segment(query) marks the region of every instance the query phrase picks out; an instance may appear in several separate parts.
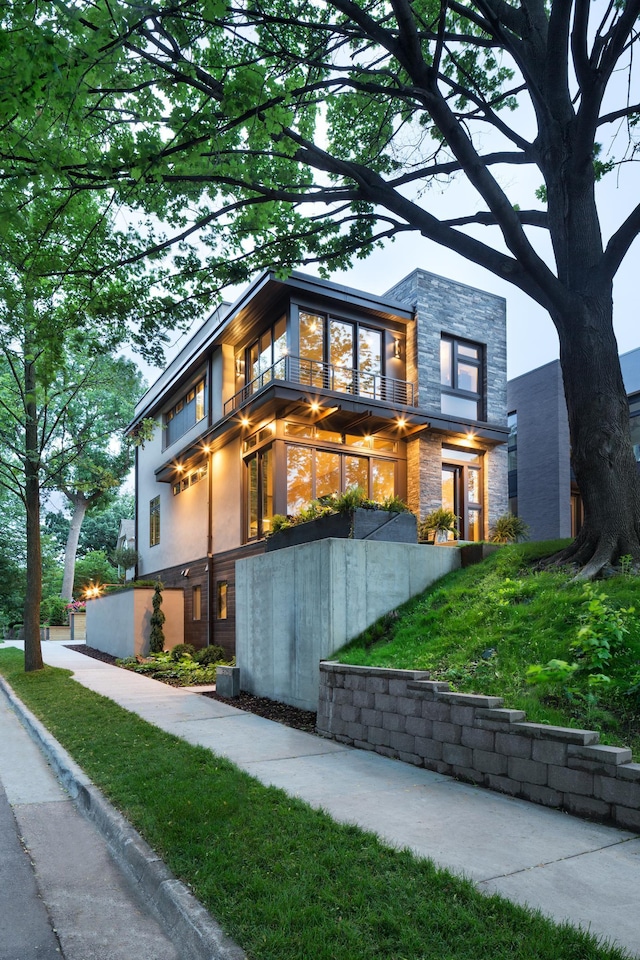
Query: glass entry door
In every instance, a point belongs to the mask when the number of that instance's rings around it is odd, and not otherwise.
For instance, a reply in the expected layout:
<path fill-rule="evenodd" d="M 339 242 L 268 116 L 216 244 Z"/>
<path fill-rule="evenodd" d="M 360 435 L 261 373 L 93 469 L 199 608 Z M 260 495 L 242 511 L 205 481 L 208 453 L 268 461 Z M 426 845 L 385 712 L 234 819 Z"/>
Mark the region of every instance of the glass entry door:
<path fill-rule="evenodd" d="M 482 489 L 482 455 L 475 451 L 465 451 L 454 448 L 443 447 L 443 458 L 450 456 L 463 461 L 459 463 L 442 463 L 442 505 L 444 509 L 453 511 L 458 519 L 458 530 L 460 540 L 479 541 L 483 538 Z M 448 537 L 453 540 L 453 533 Z"/>

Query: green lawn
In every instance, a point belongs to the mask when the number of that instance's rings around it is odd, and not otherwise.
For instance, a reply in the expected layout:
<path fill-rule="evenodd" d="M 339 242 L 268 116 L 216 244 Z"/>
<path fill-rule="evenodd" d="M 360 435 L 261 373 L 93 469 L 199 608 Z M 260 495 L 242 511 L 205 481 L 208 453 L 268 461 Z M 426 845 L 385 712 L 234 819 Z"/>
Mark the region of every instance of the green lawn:
<path fill-rule="evenodd" d="M 634 613 L 621 615 L 628 630 L 619 640 L 611 637 L 609 662 L 597 670 L 580 669 L 568 682 L 533 686 L 527 682 L 527 667 L 554 659 L 575 662 L 577 653 L 569 646 L 586 622 L 595 623 L 585 600 L 585 584 L 571 582 L 572 574 L 565 570 L 538 569 L 538 560 L 561 546 L 558 542 L 503 547 L 481 564 L 454 572 L 402 607 L 395 616 L 383 618 L 334 657 L 344 663 L 430 671 L 432 679 L 447 680 L 455 690 L 502 696 L 507 707 L 526 710 L 529 721 L 597 729 L 604 743 L 630 746 L 640 760 L 640 578 L 625 573 L 590 585 L 587 589 L 606 596 L 606 605 L 613 611 L 638 606 Z M 589 686 L 588 674 L 609 676 L 609 682 Z M 596 632 L 607 633 L 601 622 L 595 622 Z"/>
<path fill-rule="evenodd" d="M 165 733 L 70 679 L 70 672 L 51 668 L 25 676 L 20 651 L 0 648 L 0 672 L 89 775 L 252 958 L 256 960 L 476 960 L 623 960 L 624 952 L 599 946 L 593 938 L 570 927 L 559 927 L 533 913 L 494 896 L 482 896 L 469 884 L 404 851 L 388 849 L 371 834 L 340 824 L 276 789 L 265 787 L 206 749 L 193 747 Z"/>

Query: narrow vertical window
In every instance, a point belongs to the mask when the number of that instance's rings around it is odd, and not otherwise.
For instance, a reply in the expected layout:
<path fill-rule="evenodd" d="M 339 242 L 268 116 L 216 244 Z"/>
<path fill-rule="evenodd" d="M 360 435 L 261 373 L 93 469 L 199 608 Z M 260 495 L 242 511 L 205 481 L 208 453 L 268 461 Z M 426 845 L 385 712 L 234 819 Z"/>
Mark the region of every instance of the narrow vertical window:
<path fill-rule="evenodd" d="M 150 546 L 158 545 L 160 542 L 160 497 L 158 496 L 150 500 Z"/>
<path fill-rule="evenodd" d="M 195 621 L 200 621 L 202 617 L 201 594 L 201 585 L 195 585 L 192 590 L 192 619 Z"/>
<path fill-rule="evenodd" d="M 228 599 L 228 581 L 217 581 L 217 620 L 226 620 L 228 617 L 228 607 L 227 603 Z"/>
<path fill-rule="evenodd" d="M 441 375 L 441 411 L 452 416 L 475 420 L 482 420 L 483 410 L 482 371 L 483 353 L 481 345 L 443 336 L 440 345 Z"/>

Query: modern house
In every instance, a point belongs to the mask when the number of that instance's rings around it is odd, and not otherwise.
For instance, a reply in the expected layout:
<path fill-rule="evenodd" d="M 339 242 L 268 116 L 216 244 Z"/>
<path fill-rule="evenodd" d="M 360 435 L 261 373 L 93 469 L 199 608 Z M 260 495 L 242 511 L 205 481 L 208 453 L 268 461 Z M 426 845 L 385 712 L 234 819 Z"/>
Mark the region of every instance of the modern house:
<path fill-rule="evenodd" d="M 571 469 L 569 430 L 560 364 L 557 360 L 508 381 L 508 421 L 509 425 L 508 462 L 509 506 L 511 511 L 528 523 L 530 539 L 538 540 L 576 536 L 582 523 L 583 513 L 580 493 Z M 631 431 L 636 459 L 640 463 L 640 347 L 620 356 L 623 377 L 629 400 Z"/>
<path fill-rule="evenodd" d="M 483 540 L 496 517 L 507 511 L 506 330 L 504 299 L 417 269 L 382 297 L 295 272 L 285 279 L 265 271 L 232 306 L 224 305 L 207 320 L 139 402 L 130 429 L 135 432 L 146 419 L 155 420 L 154 438 L 138 448 L 136 467 L 136 543 L 140 558 L 137 574 L 184 590 L 185 640 L 199 647 L 215 641 L 231 653 L 235 642 L 235 562 L 263 551 L 274 514 L 294 514 L 314 498 L 359 485 L 372 500 L 399 495 L 419 517 L 444 504 L 456 512 L 462 539 Z"/>

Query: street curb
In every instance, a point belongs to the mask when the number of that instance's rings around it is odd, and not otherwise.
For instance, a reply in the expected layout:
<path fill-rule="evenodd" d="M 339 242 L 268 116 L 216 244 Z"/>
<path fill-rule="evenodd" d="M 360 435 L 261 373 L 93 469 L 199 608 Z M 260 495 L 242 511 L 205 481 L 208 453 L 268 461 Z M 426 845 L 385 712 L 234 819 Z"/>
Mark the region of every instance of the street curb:
<path fill-rule="evenodd" d="M 227 936 L 201 903 L 196 899 L 183 882 L 177 879 L 144 839 L 109 802 L 62 746 L 16 695 L 4 678 L 0 676 L 0 687 L 23 724 L 49 761 L 56 775 L 81 812 L 93 822 L 107 843 L 114 859 L 180 952 L 181 960 L 247 960 L 244 951 Z"/>

